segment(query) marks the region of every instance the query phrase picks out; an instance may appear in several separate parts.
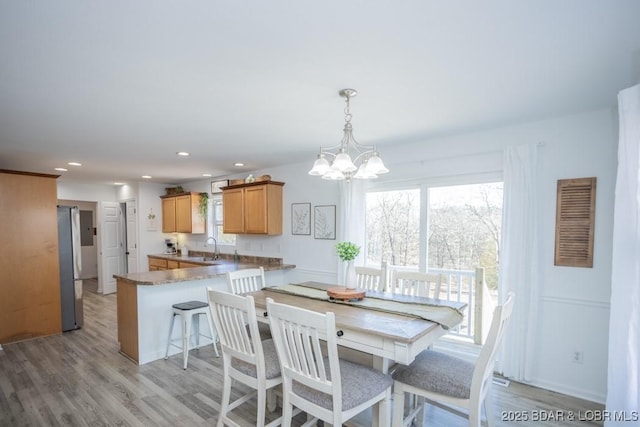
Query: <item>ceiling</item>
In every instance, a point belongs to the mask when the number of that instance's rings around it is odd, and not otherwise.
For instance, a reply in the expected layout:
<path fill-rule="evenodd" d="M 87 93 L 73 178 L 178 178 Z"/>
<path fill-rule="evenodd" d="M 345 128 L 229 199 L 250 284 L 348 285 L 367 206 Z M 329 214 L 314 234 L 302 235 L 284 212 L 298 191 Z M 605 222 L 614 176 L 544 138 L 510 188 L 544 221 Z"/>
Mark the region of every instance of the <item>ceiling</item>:
<path fill-rule="evenodd" d="M 152 175 L 151 181 L 176 184 L 202 179 L 203 172 L 218 176 L 308 160 L 310 167 L 320 145 L 337 145 L 342 135 L 344 101 L 337 93 L 350 86 L 360 92 L 351 102 L 355 137 L 362 143 L 377 144 L 382 157 L 397 145 L 425 141 L 440 136 L 615 106 L 618 91 L 640 82 L 640 0 L 572 0 L 344 1 L 197 1 L 119 0 L 104 2 L 3 0 L 0 4 L 0 168 L 55 174 L 54 167 L 66 167 L 63 178 L 104 183 L 140 181 L 143 174 Z M 177 157 L 178 150 L 192 153 L 188 158 Z M 65 166 L 70 161 L 82 162 L 82 167 Z M 234 168 L 233 162 L 245 162 L 244 168 Z"/>

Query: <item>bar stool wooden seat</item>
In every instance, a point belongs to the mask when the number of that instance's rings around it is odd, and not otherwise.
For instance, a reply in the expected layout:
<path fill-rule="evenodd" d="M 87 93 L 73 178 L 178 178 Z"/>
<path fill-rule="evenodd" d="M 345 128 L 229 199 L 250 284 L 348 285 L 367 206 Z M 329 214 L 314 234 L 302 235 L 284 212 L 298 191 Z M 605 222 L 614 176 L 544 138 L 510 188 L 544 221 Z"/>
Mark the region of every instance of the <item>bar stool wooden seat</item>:
<path fill-rule="evenodd" d="M 165 357 L 167 360 L 170 347 L 171 345 L 183 349 L 183 369 L 187 369 L 189 350 L 196 349 L 200 348 L 200 336 L 211 339 L 216 356 L 219 357 L 219 353 L 216 345 L 217 335 L 211 317 L 208 303 L 200 301 L 189 301 L 187 302 L 177 303 L 172 305 L 172 315 L 169 332 Z M 181 331 L 182 335 L 180 340 L 172 339 L 175 318 L 177 315 L 181 316 Z M 210 331 L 210 336 L 201 333 L 199 317 L 201 315 L 206 316 Z M 195 324 L 195 337 L 196 345 L 191 348 L 191 332 L 192 324 Z M 181 341 L 181 346 L 174 343 L 178 341 Z"/>

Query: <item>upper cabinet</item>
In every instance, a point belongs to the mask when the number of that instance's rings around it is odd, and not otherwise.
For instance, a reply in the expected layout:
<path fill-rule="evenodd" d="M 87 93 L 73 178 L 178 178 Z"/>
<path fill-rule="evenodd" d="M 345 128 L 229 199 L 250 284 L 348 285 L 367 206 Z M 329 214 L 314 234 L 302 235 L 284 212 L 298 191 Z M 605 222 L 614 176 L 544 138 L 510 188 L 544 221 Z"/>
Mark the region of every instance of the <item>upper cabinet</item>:
<path fill-rule="evenodd" d="M 275 235 L 282 234 L 283 210 L 282 193 L 284 182 L 265 181 L 228 186 L 223 188 L 223 233 L 238 234 L 260 234 Z"/>
<path fill-rule="evenodd" d="M 198 234 L 205 233 L 205 227 L 206 219 L 201 216 L 199 208 L 200 202 L 200 197 L 199 193 L 185 193 L 177 195 L 162 196 L 162 232 L 167 233 L 175 232 L 182 233 L 191 233 Z"/>

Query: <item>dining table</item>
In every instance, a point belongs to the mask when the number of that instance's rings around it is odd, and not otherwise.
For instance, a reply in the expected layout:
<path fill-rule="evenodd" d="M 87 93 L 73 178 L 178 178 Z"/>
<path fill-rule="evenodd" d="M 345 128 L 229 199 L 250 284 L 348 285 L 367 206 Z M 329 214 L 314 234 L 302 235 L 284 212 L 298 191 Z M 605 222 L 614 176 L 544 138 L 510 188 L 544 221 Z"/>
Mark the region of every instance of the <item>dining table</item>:
<path fill-rule="evenodd" d="M 428 348 L 450 328 L 455 326 L 461 322 L 464 303 L 393 294 L 388 292 L 367 291 L 363 299 L 350 300 L 334 299 L 325 292 L 330 289 L 335 289 L 336 285 L 317 282 L 305 282 L 280 286 L 266 287 L 261 290 L 247 294 L 253 297 L 257 312 L 258 321 L 268 323 L 266 301 L 269 297 L 276 302 L 290 305 L 321 313 L 334 312 L 339 346 L 356 350 L 372 356 L 372 367 L 385 373 L 389 373 L 391 367 L 396 363 L 407 365 L 411 363 L 419 353 Z M 383 426 L 390 426 L 391 414 L 389 399 L 384 399 L 373 412 L 372 425 Z"/>

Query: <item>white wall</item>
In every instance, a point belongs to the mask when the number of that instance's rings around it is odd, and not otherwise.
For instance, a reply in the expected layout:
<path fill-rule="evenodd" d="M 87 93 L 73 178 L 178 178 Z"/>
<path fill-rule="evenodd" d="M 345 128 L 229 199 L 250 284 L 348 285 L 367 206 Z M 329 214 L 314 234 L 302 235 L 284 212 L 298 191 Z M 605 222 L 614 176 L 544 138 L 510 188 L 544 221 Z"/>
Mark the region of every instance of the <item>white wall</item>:
<path fill-rule="evenodd" d="M 61 178 L 57 180 L 57 195 L 58 199 L 99 202 L 97 201 L 116 201 L 116 192 L 118 187 L 112 185 L 92 184 L 79 181 L 68 180 Z"/>
<path fill-rule="evenodd" d="M 335 240 L 322 240 L 314 238 L 313 233 L 309 236 L 291 235 L 291 203 L 312 203 L 312 210 L 314 205 L 338 205 L 338 183 L 325 181 L 307 174 L 313 162 L 313 156 L 310 163 L 295 164 L 251 172 L 255 176 L 269 173 L 274 181 L 286 182 L 283 191 L 283 234 L 279 236 L 258 236 L 238 235 L 235 247 L 219 246 L 222 253 L 232 253 L 236 249 L 240 255 L 250 255 L 282 258 L 286 264 L 296 264 L 296 270 L 289 275 L 292 281 L 314 280 L 335 281 L 338 259 L 334 252 Z M 192 235 L 180 234 L 180 241 L 185 242 L 191 250 L 213 251 L 211 246 L 204 248 L 205 235 Z M 199 192 L 210 191 L 211 178 L 206 180 L 183 184 L 184 190 Z M 218 178 L 214 180 L 232 178 L 244 178 L 250 173 Z M 339 206 L 337 206 L 337 217 L 339 214 Z"/>

